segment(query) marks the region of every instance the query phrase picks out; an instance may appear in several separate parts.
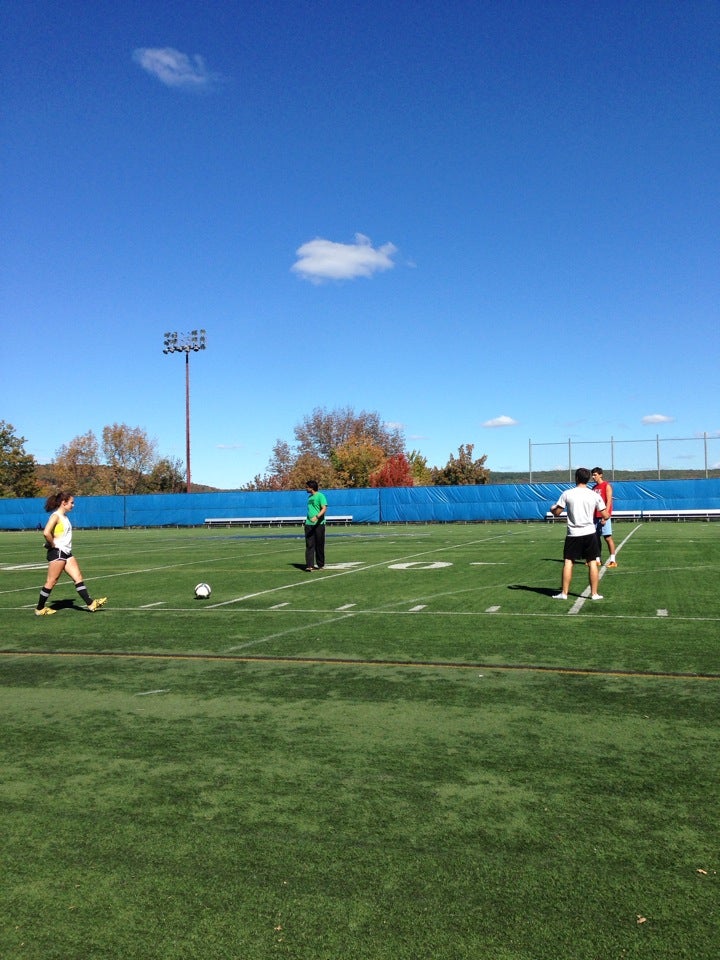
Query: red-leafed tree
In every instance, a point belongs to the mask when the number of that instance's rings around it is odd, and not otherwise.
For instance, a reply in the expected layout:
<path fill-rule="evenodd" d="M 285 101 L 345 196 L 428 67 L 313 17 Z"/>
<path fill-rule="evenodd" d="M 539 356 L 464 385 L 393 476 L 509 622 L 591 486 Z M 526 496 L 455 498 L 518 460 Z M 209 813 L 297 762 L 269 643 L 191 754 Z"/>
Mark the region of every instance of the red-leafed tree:
<path fill-rule="evenodd" d="M 410 487 L 414 485 L 414 478 L 412 468 L 405 453 L 400 453 L 388 459 L 369 476 L 369 486 L 374 487 Z"/>

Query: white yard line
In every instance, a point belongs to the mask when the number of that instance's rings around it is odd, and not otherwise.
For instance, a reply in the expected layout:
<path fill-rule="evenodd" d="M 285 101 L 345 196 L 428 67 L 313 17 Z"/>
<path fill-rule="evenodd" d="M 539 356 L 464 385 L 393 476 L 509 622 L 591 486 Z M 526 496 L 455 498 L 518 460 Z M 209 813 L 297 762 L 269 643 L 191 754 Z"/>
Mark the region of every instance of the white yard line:
<path fill-rule="evenodd" d="M 573 604 L 567 615 L 576 615 L 583 608 L 585 601 L 590 599 L 591 593 L 589 585 Z M 629 540 L 641 527 L 637 525 L 629 533 L 616 549 L 616 554 L 619 554 L 623 547 Z M 599 585 L 608 568 L 604 564 L 599 571 Z"/>
<path fill-rule="evenodd" d="M 338 577 L 351 575 L 380 567 L 388 566 L 392 564 L 430 555 L 468 547 L 494 540 L 507 538 L 507 532 L 496 536 L 483 538 L 469 543 L 455 544 L 398 557 L 339 571 L 331 574 L 317 573 L 294 582 L 239 596 L 232 599 L 209 605 L 206 609 L 215 609 L 273 593 L 319 583 Z"/>
<path fill-rule="evenodd" d="M 295 633 L 311 630 L 317 626 L 325 626 L 331 623 L 340 621 L 351 618 L 355 615 L 353 614 L 346 614 L 343 616 L 319 620 L 315 623 L 307 623 L 248 642 L 244 644 L 237 645 L 227 649 L 225 653 L 232 653 L 247 649 L 255 646 L 288 636 Z"/>

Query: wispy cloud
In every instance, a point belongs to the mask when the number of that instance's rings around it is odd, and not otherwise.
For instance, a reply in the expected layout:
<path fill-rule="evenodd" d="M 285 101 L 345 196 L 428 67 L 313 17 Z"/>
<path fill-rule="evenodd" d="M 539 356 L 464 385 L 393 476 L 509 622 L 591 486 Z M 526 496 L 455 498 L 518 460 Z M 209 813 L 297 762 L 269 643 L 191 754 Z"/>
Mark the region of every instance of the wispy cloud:
<path fill-rule="evenodd" d="M 517 421 L 511 417 L 503 415 L 484 422 L 482 426 L 486 428 L 498 428 L 514 426 L 518 425 L 518 421 Z"/>
<path fill-rule="evenodd" d="M 674 422 L 674 417 L 661 414 L 651 414 L 643 417 L 641 421 L 643 425 L 648 425 L 668 423 Z"/>
<path fill-rule="evenodd" d="M 160 82 L 169 87 L 199 90 L 208 88 L 218 77 L 207 70 L 203 57 L 197 55 L 189 56 L 173 48 L 139 48 L 133 51 L 133 58 L 144 70 L 157 78 Z"/>
<path fill-rule="evenodd" d="M 291 269 L 302 278 L 317 284 L 332 280 L 355 279 L 359 277 L 370 277 L 379 272 L 392 269 L 395 265 L 392 259 L 398 249 L 391 243 L 387 243 L 380 247 L 374 249 L 369 238 L 357 232 L 354 243 L 345 244 L 319 238 L 310 241 L 300 246 L 296 252 L 298 259 Z"/>

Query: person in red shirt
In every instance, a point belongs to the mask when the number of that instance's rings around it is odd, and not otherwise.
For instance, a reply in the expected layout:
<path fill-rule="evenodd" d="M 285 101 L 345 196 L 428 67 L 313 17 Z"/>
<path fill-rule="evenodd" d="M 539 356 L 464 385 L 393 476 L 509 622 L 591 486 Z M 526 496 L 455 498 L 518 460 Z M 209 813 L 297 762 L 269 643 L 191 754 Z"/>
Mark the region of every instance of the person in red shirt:
<path fill-rule="evenodd" d="M 601 556 L 602 538 L 604 538 L 610 552 L 607 567 L 612 568 L 617 567 L 615 546 L 612 534 L 612 523 L 611 518 L 605 521 L 597 510 L 595 516 L 595 523 L 597 531 L 598 547 L 598 560 Z M 593 489 L 601 496 L 606 505 L 607 511 L 611 516 L 613 505 L 613 489 L 611 483 L 603 479 L 603 471 L 601 467 L 594 467 L 591 474 L 594 485 Z"/>

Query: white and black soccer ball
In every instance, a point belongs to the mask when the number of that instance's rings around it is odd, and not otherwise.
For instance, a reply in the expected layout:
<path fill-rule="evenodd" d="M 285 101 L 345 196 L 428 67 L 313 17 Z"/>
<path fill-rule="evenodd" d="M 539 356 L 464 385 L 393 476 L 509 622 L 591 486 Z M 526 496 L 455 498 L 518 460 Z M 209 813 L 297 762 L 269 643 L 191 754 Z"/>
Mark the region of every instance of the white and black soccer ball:
<path fill-rule="evenodd" d="M 211 593 L 211 588 L 209 584 L 205 582 L 199 582 L 195 587 L 195 597 L 198 599 L 206 599 L 210 597 Z"/>

